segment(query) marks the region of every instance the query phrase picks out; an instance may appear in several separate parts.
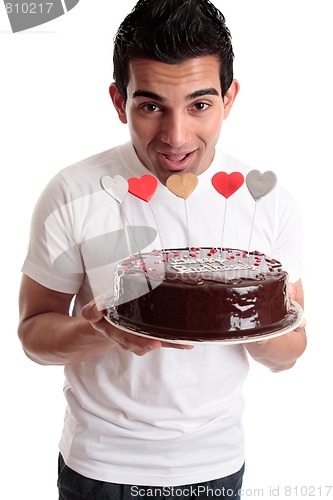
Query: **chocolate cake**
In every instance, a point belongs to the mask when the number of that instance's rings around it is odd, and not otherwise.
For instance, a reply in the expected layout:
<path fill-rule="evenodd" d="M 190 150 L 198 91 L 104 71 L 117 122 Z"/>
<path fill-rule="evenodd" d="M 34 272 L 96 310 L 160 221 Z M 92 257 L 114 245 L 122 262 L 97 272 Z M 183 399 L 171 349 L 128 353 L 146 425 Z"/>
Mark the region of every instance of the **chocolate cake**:
<path fill-rule="evenodd" d="M 155 251 L 133 256 L 119 263 L 115 275 L 113 303 L 107 308 L 107 316 L 113 323 L 131 331 L 148 334 L 158 338 L 194 341 L 206 341 L 224 339 L 239 339 L 263 333 L 270 333 L 283 329 L 294 322 L 296 313 L 292 309 L 287 292 L 288 276 L 279 262 L 259 252 L 248 252 L 236 249 L 197 248 Z"/>

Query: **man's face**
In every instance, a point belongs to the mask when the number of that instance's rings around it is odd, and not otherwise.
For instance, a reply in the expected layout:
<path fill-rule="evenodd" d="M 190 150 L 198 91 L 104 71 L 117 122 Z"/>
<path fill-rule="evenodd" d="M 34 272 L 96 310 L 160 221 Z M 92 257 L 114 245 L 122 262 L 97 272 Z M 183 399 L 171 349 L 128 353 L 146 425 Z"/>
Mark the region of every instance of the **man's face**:
<path fill-rule="evenodd" d="M 200 174 L 209 167 L 212 161 L 223 121 L 227 116 L 238 90 L 238 83 L 234 81 L 223 101 L 219 75 L 220 63 L 214 55 L 190 59 L 180 64 L 172 65 L 148 59 L 131 59 L 129 67 L 129 83 L 127 89 L 127 100 L 125 104 L 114 84 L 110 88 L 111 96 L 121 121 L 128 124 L 132 143 L 141 162 L 148 169 L 164 184 L 169 176 L 174 173 L 189 173 Z"/>

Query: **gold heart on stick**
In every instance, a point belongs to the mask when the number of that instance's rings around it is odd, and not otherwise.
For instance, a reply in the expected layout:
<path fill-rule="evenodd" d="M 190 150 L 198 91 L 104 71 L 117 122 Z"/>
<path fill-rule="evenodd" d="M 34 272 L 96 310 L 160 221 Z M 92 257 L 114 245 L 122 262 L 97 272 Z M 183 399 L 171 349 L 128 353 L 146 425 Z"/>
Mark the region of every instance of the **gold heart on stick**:
<path fill-rule="evenodd" d="M 183 174 L 174 174 L 169 177 L 166 182 L 166 186 L 172 193 L 181 198 L 186 199 L 189 197 L 196 187 L 198 183 L 198 179 L 196 175 L 192 173 L 187 173 Z"/>

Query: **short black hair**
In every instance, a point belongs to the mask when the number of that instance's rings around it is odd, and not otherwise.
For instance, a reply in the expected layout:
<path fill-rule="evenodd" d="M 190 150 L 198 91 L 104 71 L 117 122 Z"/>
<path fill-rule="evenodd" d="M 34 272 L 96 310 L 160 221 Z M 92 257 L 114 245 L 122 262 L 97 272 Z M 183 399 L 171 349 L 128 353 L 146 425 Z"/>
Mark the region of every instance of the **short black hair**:
<path fill-rule="evenodd" d="M 129 61 L 133 58 L 147 58 L 170 64 L 177 64 L 191 58 L 212 55 L 216 56 L 220 62 L 220 78 L 223 97 L 231 85 L 233 78 L 233 63 L 234 55 L 231 40 L 231 34 L 225 23 L 225 16 L 208 0 L 139 0 L 131 12 L 127 15 L 117 31 L 114 41 L 113 67 L 114 71 L 113 76 L 117 87 L 125 102 L 127 98 L 127 87 L 129 80 Z"/>

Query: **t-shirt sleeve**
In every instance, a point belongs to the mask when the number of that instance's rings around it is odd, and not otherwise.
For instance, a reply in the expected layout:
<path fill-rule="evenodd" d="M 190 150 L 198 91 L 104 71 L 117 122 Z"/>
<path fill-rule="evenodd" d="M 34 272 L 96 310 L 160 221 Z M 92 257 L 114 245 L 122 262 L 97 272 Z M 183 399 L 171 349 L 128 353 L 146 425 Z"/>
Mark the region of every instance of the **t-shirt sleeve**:
<path fill-rule="evenodd" d="M 61 172 L 51 180 L 42 193 L 33 212 L 30 233 L 30 238 L 27 255 L 22 268 L 23 273 L 47 288 L 65 293 L 75 294 L 81 286 L 84 274 L 80 252 L 80 247 L 75 240 L 73 225 L 72 201 L 70 191 Z"/>
<path fill-rule="evenodd" d="M 278 194 L 278 199 L 277 208 L 275 214 L 275 235 L 274 242 L 272 246 L 272 255 L 281 262 L 284 269 L 288 272 L 290 281 L 295 282 L 301 278 L 302 272 L 302 261 L 303 233 L 302 222 L 299 210 L 292 196 L 282 186 L 278 186 L 277 190 Z"/>

